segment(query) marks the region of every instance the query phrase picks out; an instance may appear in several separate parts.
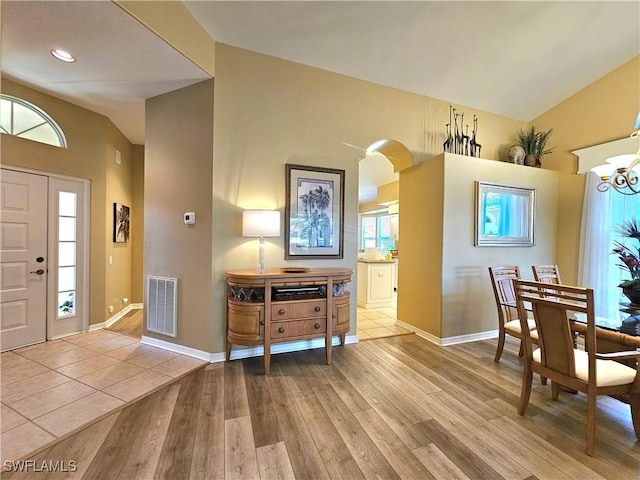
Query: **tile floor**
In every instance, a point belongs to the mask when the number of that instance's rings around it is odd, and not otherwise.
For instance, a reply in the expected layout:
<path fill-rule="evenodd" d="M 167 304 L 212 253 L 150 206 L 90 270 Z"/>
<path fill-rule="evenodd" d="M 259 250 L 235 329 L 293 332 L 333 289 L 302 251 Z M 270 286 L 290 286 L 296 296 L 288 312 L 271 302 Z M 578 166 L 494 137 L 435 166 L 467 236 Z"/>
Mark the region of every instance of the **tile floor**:
<path fill-rule="evenodd" d="M 390 307 L 372 308 L 366 309 L 357 307 L 357 334 L 360 341 L 364 340 L 412 333 L 412 332 L 400 326 L 396 325 L 397 317 L 397 297 L 394 296 L 394 304 Z"/>
<path fill-rule="evenodd" d="M 75 335 L 7 352 L 0 354 L 1 446 L 1 462 L 18 459 L 71 432 L 78 430 L 82 426 L 130 403 L 207 363 L 200 360 L 139 343 L 137 339 L 104 330 L 94 332 Z"/>

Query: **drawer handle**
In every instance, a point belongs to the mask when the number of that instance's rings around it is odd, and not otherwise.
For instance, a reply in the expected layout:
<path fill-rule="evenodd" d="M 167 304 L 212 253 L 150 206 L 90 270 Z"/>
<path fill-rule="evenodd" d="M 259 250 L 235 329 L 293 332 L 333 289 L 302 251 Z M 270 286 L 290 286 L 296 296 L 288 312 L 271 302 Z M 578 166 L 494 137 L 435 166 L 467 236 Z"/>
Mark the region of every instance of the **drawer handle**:
<path fill-rule="evenodd" d="M 278 333 L 282 333 L 281 334 L 285 332 L 285 328 L 283 327 L 279 327 L 278 329 Z"/>
<path fill-rule="evenodd" d="M 259 325 L 264 325 L 265 323 L 264 319 L 263 321 L 262 319 L 259 323 L 261 324 Z"/>
<path fill-rule="evenodd" d="M 285 314 L 285 310 L 284 309 L 280 309 L 278 312 L 279 315 L 283 315 Z"/>
<path fill-rule="evenodd" d="M 322 326 L 318 323 L 316 323 L 314 326 L 315 329 L 318 329 Z"/>
<path fill-rule="evenodd" d="M 336 318 L 336 314 L 334 314 L 336 313 L 332 314 L 332 318 L 335 319 Z"/>
<path fill-rule="evenodd" d="M 316 306 L 314 310 L 316 311 L 314 312 L 320 312 L 321 310 L 322 309 L 318 306 Z"/>

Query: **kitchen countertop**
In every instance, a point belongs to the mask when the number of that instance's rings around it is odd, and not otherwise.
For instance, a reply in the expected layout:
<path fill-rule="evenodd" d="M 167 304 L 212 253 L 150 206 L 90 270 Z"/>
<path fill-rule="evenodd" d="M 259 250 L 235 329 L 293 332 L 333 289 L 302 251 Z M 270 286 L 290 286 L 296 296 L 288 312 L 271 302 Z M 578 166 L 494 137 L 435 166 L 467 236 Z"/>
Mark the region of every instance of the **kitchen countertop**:
<path fill-rule="evenodd" d="M 397 259 L 393 258 L 395 259 L 389 260 L 384 259 L 380 260 L 372 260 L 358 259 L 358 262 L 363 263 L 393 263 L 397 261 Z"/>

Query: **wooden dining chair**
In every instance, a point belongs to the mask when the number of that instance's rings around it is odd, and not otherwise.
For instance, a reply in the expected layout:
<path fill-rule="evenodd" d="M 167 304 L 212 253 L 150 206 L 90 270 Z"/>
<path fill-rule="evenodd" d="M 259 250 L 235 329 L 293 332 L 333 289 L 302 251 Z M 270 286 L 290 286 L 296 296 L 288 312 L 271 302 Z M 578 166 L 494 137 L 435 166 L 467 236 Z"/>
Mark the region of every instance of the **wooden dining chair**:
<path fill-rule="evenodd" d="M 520 416 L 525 414 L 531 393 L 533 372 L 551 380 L 552 399 L 557 401 L 561 386 L 587 394 L 586 454 L 594 456 L 597 406 L 596 401 L 598 395 L 611 395 L 617 398 L 624 398 L 630 403 L 633 424 L 636 435 L 640 441 L 640 367 L 638 363 L 640 352 L 598 353 L 595 322 L 593 289 L 561 285 L 554 285 L 554 297 L 549 297 L 544 290 L 545 282 L 514 280 L 514 288 L 519 312 L 524 312 L 528 305 L 532 311 L 537 333 L 538 348 L 534 347 L 528 322 L 521 322 L 524 351 L 524 367 L 521 394 L 518 409 Z M 572 314 L 583 314 L 586 318 L 585 350 L 574 347 L 571 323 Z M 635 359 L 635 369 L 622 364 L 615 359 Z"/>
<path fill-rule="evenodd" d="M 493 361 L 498 362 L 502 354 L 507 334 L 522 340 L 521 327 L 516 306 L 516 301 L 513 281 L 520 278 L 520 271 L 518 266 L 512 265 L 505 266 L 493 266 L 488 268 L 498 311 L 498 320 L 499 332 L 497 350 Z M 534 332 L 531 334 L 535 337 L 535 325 L 531 319 L 530 329 Z M 523 356 L 523 347 L 521 343 L 519 356 Z"/>
<path fill-rule="evenodd" d="M 533 265 L 532 267 L 534 279 L 535 281 L 556 284 L 560 284 L 562 283 L 558 267 L 557 265 Z"/>

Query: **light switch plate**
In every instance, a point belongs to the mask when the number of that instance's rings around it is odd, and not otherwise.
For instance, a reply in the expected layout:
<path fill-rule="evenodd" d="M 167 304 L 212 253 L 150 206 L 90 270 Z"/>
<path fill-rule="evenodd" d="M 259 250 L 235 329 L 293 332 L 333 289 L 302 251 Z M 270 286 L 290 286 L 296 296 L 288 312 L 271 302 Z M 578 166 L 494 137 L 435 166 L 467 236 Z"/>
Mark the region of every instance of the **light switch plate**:
<path fill-rule="evenodd" d="M 184 214 L 184 222 L 186 225 L 190 225 L 195 224 L 196 220 L 196 216 L 195 212 L 187 212 L 185 213 Z"/>

